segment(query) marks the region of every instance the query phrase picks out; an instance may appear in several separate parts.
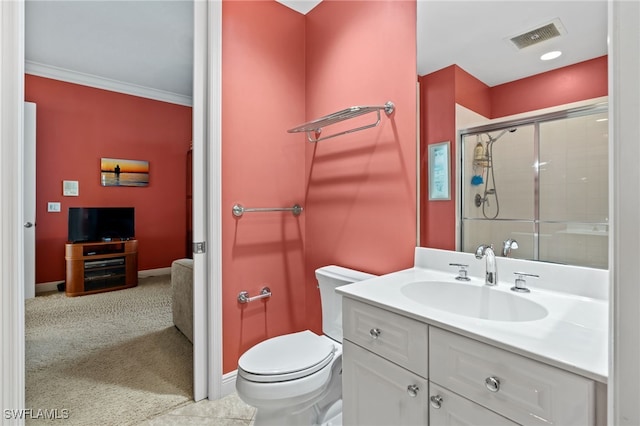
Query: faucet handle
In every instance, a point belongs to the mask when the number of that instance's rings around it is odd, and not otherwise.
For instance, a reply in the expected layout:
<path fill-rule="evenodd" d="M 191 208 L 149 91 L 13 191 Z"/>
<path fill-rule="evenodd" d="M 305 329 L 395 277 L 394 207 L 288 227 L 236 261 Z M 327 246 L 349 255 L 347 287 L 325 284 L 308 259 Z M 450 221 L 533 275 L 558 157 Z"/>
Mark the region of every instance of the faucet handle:
<path fill-rule="evenodd" d="M 525 277 L 530 277 L 539 278 L 539 275 L 520 272 L 513 272 L 517 276 L 515 280 L 515 286 L 510 288 L 512 291 L 524 293 L 529 293 L 530 291 L 526 286 L 526 281 Z"/>
<path fill-rule="evenodd" d="M 513 249 L 518 249 L 519 247 L 517 241 L 514 239 L 509 238 L 503 242 L 503 249 L 502 253 L 504 257 L 509 257 Z"/>
<path fill-rule="evenodd" d="M 470 281 L 470 279 L 468 276 L 468 271 L 465 269 L 470 265 L 455 263 L 451 263 L 448 265 L 452 266 L 459 267 L 458 276 L 454 279 L 458 280 L 463 281 Z"/>

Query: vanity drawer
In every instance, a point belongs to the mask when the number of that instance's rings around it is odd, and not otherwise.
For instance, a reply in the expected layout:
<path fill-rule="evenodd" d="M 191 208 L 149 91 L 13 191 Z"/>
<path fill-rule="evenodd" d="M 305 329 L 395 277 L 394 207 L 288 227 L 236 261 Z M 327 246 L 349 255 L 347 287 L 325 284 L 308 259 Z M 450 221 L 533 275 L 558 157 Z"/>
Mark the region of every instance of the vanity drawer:
<path fill-rule="evenodd" d="M 423 377 L 428 379 L 428 326 L 420 322 L 343 296 L 343 330 L 344 338 L 365 348 Z"/>
<path fill-rule="evenodd" d="M 430 380 L 486 407 L 518 423 L 525 425 L 573 425 L 580 426 L 593 425 L 595 421 L 595 389 L 594 382 L 588 379 L 474 340 L 431 327 L 430 332 Z"/>
<path fill-rule="evenodd" d="M 429 424 L 432 426 L 517 426 L 519 425 L 494 412 L 431 382 L 429 388 Z"/>

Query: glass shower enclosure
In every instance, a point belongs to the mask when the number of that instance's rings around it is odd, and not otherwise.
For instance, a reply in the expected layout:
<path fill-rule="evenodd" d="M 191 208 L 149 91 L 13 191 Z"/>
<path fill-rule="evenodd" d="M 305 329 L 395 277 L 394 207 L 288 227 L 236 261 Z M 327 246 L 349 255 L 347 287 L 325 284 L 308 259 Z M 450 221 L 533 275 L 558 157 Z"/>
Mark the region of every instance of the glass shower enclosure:
<path fill-rule="evenodd" d="M 509 253 L 510 257 L 608 269 L 608 114 L 606 104 L 575 111 L 551 114 L 524 121 L 505 123 L 498 126 L 483 126 L 461 132 L 461 159 L 462 163 L 460 215 L 460 247 L 462 251 L 474 253 L 477 245 L 493 243 L 496 253 L 502 254 L 504 241 L 511 239 L 517 241 L 518 248 Z"/>

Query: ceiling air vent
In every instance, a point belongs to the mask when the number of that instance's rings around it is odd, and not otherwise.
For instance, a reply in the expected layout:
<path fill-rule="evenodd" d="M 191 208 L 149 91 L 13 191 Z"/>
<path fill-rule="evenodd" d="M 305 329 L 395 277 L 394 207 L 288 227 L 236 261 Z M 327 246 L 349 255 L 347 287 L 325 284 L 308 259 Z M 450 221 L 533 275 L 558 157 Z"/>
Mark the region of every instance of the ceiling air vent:
<path fill-rule="evenodd" d="M 519 50 L 551 39 L 557 37 L 566 33 L 559 19 L 555 19 L 550 23 L 522 34 L 510 38 L 510 40 Z"/>

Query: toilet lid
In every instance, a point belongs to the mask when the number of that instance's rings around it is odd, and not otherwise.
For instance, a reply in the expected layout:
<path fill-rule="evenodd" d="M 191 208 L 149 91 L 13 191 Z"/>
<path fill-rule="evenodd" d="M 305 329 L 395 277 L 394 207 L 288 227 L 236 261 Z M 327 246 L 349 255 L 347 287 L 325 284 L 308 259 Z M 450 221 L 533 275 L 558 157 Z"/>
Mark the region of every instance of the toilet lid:
<path fill-rule="evenodd" d="M 321 369 L 330 362 L 336 349 L 330 339 L 319 336 L 308 330 L 280 336 L 263 341 L 250 349 L 241 356 L 238 363 L 240 374 L 249 380 L 261 382 L 269 382 L 291 380 L 309 375 Z"/>

